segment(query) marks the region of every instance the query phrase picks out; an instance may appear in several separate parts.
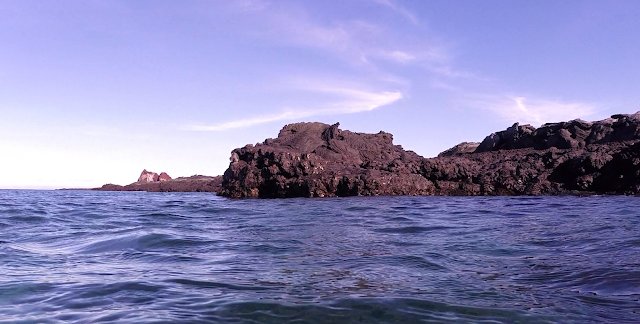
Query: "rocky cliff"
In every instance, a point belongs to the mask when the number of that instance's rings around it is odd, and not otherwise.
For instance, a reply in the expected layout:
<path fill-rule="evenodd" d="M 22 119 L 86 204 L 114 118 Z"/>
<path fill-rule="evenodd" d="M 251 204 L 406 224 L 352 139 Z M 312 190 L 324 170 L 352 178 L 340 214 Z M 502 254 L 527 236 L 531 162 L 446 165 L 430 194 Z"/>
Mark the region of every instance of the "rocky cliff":
<path fill-rule="evenodd" d="M 372 134 L 357 133 L 339 129 L 339 124 L 301 123 L 286 125 L 275 139 L 268 139 L 256 146 L 250 145 L 233 150 L 230 164 L 224 175 L 220 195 L 237 198 L 316 197 L 371 195 L 548 195 L 571 194 L 637 194 L 640 190 L 640 112 L 632 115 L 616 115 L 602 121 L 590 122 L 579 120 L 544 125 L 539 128 L 516 124 L 504 131 L 491 134 L 480 143 L 462 143 L 434 158 L 424 158 L 393 143 L 391 134 L 383 132 Z"/>

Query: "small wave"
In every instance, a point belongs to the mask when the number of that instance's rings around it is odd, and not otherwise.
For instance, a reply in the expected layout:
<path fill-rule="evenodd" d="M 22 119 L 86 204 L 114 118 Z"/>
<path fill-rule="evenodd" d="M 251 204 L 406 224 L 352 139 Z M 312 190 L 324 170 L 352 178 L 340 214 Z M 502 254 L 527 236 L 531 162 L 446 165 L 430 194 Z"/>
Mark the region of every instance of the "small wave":
<path fill-rule="evenodd" d="M 415 221 L 412 219 L 407 217 L 401 216 L 398 216 L 387 219 L 390 221 L 396 222 L 400 222 Z"/>
<path fill-rule="evenodd" d="M 348 207 L 347 207 L 343 210 L 350 211 L 371 211 L 379 209 L 377 207 L 367 206 L 350 206 Z"/>
<path fill-rule="evenodd" d="M 424 258 L 417 256 L 407 255 L 402 256 L 396 256 L 388 257 L 384 258 L 384 262 L 390 265 L 427 270 L 436 270 L 441 271 L 448 270 L 446 267 L 438 263 L 429 261 Z"/>
<path fill-rule="evenodd" d="M 233 290 L 269 290 L 269 287 L 254 286 L 244 285 L 239 285 L 224 283 L 208 281 L 203 281 L 188 279 L 170 279 L 165 281 L 167 282 L 174 283 L 187 286 L 198 288 L 223 288 Z"/>
<path fill-rule="evenodd" d="M 210 244 L 216 241 L 196 239 L 179 238 L 169 234 L 155 233 L 150 233 L 141 235 L 129 235 L 121 237 L 107 239 L 87 244 L 76 250 L 77 253 L 102 253 L 127 250 L 145 251 L 154 250 L 161 250 L 169 248 L 181 248 L 193 246 L 197 246 Z"/>
<path fill-rule="evenodd" d="M 391 227 L 374 229 L 374 231 L 381 233 L 389 233 L 408 234 L 428 232 L 439 231 L 444 231 L 456 228 L 455 227 L 443 226 L 410 226 L 408 227 Z"/>
<path fill-rule="evenodd" d="M 37 223 L 44 223 L 49 222 L 49 218 L 48 217 L 33 215 L 20 215 L 18 216 L 11 216 L 7 218 L 7 221 L 11 223 L 28 223 L 32 224 Z"/>
<path fill-rule="evenodd" d="M 321 302 L 314 305 L 300 305 L 266 301 L 262 302 L 239 302 L 219 306 L 211 319 L 221 320 L 225 322 L 260 323 L 426 323 L 523 323 L 533 322 L 542 324 L 549 323 L 556 323 L 557 319 L 552 316 L 535 315 L 519 310 L 505 310 L 498 308 L 487 308 L 463 306 L 425 300 L 394 298 L 349 298 L 331 302 Z"/>
<path fill-rule="evenodd" d="M 576 273 L 566 277 L 558 286 L 584 293 L 584 292 L 593 293 L 602 296 L 623 296 L 640 295 L 640 271 L 636 270 L 624 270 L 602 269 L 597 269 Z"/>
<path fill-rule="evenodd" d="M 128 251 L 132 250 L 141 252 L 159 250 L 166 250 L 172 248 L 185 248 L 213 244 L 220 241 L 206 240 L 198 238 L 180 238 L 169 234 L 155 233 L 140 234 L 136 233 L 123 236 L 115 237 L 109 237 L 98 239 L 93 239 L 83 242 L 79 239 L 71 240 L 64 240 L 51 244 L 36 242 L 11 244 L 12 248 L 33 253 L 46 254 L 98 254 Z M 86 235 L 85 239 L 90 236 Z"/>

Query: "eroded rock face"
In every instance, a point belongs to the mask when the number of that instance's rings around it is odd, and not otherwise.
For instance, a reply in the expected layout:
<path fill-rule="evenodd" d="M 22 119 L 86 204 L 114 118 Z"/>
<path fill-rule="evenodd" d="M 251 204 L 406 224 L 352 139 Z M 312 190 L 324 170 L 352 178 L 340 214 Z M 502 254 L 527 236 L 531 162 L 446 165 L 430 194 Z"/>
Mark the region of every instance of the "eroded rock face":
<path fill-rule="evenodd" d="M 145 169 L 144 169 L 139 177 L 137 182 L 155 182 L 159 181 L 159 176 L 158 174 L 154 172 L 150 172 Z"/>
<path fill-rule="evenodd" d="M 246 146 L 232 151 L 230 166 L 224 174 L 220 195 L 236 198 L 313 197 L 377 195 L 547 195 L 593 193 L 636 194 L 640 189 L 640 113 L 632 115 L 615 115 L 611 118 L 592 123 L 579 120 L 545 125 L 537 129 L 529 125 L 515 124 L 504 131 L 492 134 L 476 147 L 476 143 L 463 143 L 442 153 L 436 158 L 426 159 L 393 143 L 391 134 L 383 132 L 372 134 L 357 133 L 339 129 L 339 124 L 305 123 L 286 125 L 275 139 L 268 139 L 262 144 Z"/>
<path fill-rule="evenodd" d="M 148 171 L 144 169 L 139 177 L 137 182 L 143 183 L 160 182 L 164 181 L 173 180 L 172 179 L 167 173 L 163 172 L 158 175 L 157 173 Z"/>
<path fill-rule="evenodd" d="M 165 181 L 172 180 L 172 179 L 167 173 L 163 172 L 158 176 L 158 181 Z"/>

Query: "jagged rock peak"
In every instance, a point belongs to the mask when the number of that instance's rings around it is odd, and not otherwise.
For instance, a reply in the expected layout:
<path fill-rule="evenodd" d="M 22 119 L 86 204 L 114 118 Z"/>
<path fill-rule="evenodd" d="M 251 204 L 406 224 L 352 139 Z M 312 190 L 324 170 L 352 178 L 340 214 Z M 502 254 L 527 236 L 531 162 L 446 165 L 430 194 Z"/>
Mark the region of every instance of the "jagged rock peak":
<path fill-rule="evenodd" d="M 155 182 L 171 180 L 172 179 L 167 173 L 163 172 L 159 175 L 157 173 L 148 171 L 144 169 L 139 177 L 137 182 L 144 182 L 142 183 L 151 182 Z"/>
<path fill-rule="evenodd" d="M 172 180 L 172 179 L 167 173 L 163 172 L 159 175 L 159 181 L 165 181 Z"/>
<path fill-rule="evenodd" d="M 159 176 L 157 173 L 148 171 L 145 169 L 144 169 L 138 179 L 138 182 L 156 182 L 159 180 Z"/>

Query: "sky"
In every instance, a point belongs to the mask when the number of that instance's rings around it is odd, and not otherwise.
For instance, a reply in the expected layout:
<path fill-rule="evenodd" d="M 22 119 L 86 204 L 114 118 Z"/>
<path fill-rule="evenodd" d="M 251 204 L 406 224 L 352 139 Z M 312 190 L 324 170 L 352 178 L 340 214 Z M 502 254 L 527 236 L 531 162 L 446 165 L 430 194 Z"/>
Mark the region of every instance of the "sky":
<path fill-rule="evenodd" d="M 126 184 L 136 181 L 142 169 L 177 176 L 222 174 L 229 164 L 230 150 L 274 137 L 285 124 L 314 121 L 340 125 L 342 129 L 373 134 L 381 130 L 394 134 L 394 143 L 429 158 L 462 141 L 482 141 L 487 134 L 507 128 L 515 122 L 535 125 L 574 119 L 599 120 L 617 113 L 633 113 L 640 109 L 640 1 L 634 0 L 521 0 L 426 0 L 235 0 L 179 1 L 59 0 L 55 1 L 1 0 L 0 11 L 0 189 L 89 188 L 107 183 Z"/>

